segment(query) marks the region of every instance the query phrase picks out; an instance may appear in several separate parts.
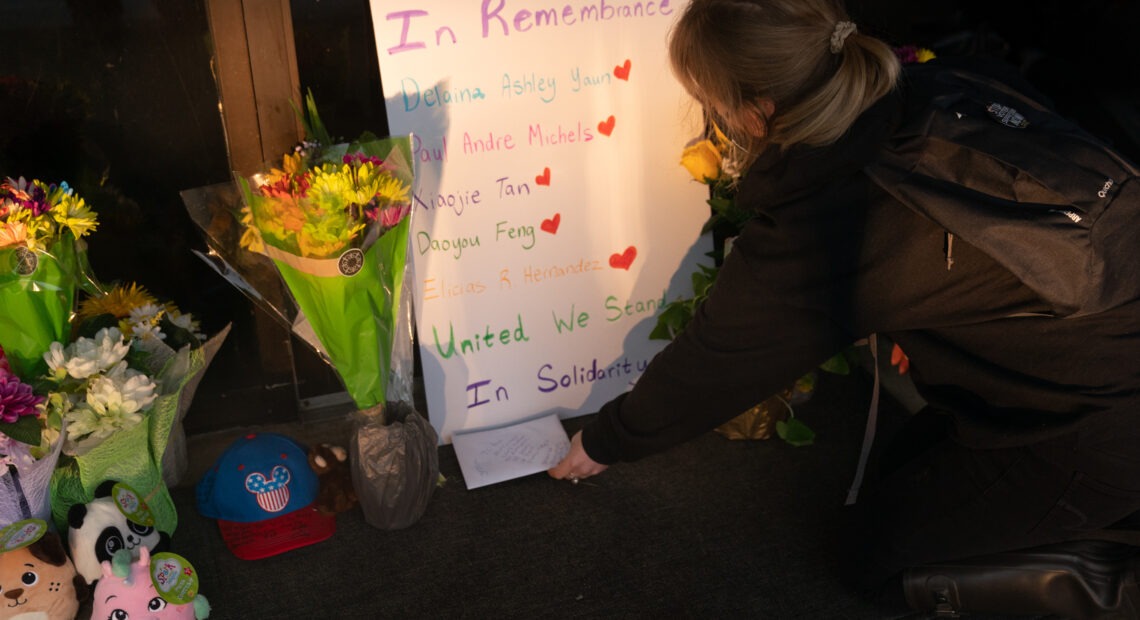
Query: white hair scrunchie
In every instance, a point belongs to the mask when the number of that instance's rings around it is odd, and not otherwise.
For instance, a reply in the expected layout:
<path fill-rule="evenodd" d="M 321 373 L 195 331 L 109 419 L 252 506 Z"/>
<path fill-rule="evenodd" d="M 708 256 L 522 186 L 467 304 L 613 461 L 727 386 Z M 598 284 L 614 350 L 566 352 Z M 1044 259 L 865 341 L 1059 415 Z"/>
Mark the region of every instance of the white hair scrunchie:
<path fill-rule="evenodd" d="M 853 33 L 857 31 L 856 25 L 850 21 L 838 21 L 835 25 L 833 32 L 830 38 L 830 53 L 837 54 L 843 49 L 846 39 Z"/>

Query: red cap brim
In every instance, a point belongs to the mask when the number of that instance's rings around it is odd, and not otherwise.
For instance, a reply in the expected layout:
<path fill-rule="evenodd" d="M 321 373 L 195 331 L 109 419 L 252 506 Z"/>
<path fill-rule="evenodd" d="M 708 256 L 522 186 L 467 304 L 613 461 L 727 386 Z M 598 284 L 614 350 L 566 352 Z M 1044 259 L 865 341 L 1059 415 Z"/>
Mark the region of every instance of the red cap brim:
<path fill-rule="evenodd" d="M 247 523 L 218 520 L 219 529 L 228 548 L 240 559 L 253 560 L 265 558 L 326 540 L 334 534 L 336 529 L 335 515 L 321 513 L 311 505 L 271 519 Z"/>

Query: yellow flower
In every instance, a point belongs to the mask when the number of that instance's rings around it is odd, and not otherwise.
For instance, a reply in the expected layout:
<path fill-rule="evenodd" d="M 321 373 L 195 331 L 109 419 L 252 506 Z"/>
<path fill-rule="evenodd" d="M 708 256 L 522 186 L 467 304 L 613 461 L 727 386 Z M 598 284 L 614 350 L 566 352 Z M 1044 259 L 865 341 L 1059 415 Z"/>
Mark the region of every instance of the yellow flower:
<path fill-rule="evenodd" d="M 916 53 L 916 58 L 918 63 L 924 63 L 937 57 L 932 50 L 925 48 L 919 48 Z"/>
<path fill-rule="evenodd" d="M 302 170 L 302 156 L 298 153 L 288 154 L 283 156 L 282 165 L 282 169 L 272 168 L 265 176 L 264 183 L 268 185 L 273 185 L 284 179 L 289 179 L 299 174 Z"/>
<path fill-rule="evenodd" d="M 710 139 L 705 139 L 686 147 L 683 151 L 680 163 L 687 169 L 694 179 L 703 183 L 711 183 L 720 177 L 721 169 L 721 153 Z"/>
<path fill-rule="evenodd" d="M 82 198 L 72 194 L 66 194 L 59 203 L 52 208 L 52 217 L 60 226 L 69 228 L 76 239 L 87 235 L 97 227 L 97 221 L 95 213 L 91 210 Z"/>
<path fill-rule="evenodd" d="M 82 320 L 105 314 L 109 314 L 119 319 L 129 316 L 132 309 L 149 303 L 156 304 L 156 299 L 143 287 L 131 282 L 129 286 L 121 285 L 114 288 L 106 294 L 85 299 L 81 304 L 77 316 Z"/>
<path fill-rule="evenodd" d="M 239 241 L 240 247 L 254 253 L 265 253 L 264 244 L 259 229 L 255 226 L 251 209 L 247 204 L 242 207 L 240 214 L 240 222 L 242 226 L 243 233 Z"/>

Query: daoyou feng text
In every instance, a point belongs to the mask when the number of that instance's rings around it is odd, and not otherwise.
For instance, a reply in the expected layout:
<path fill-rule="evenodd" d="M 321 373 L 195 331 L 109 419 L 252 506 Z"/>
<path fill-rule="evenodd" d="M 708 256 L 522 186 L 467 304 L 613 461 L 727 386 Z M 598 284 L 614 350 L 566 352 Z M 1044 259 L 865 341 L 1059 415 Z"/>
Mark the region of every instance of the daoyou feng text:
<path fill-rule="evenodd" d="M 599 382 L 625 379 L 632 383 L 633 378 L 643 373 L 648 365 L 649 359 L 631 360 L 626 357 L 621 360 L 607 365 L 594 358 L 588 366 L 574 364 L 569 368 L 556 369 L 551 363 L 542 364 L 536 372 L 537 388 L 540 392 L 549 393 L 561 388 L 568 388 L 579 385 L 586 385 Z"/>

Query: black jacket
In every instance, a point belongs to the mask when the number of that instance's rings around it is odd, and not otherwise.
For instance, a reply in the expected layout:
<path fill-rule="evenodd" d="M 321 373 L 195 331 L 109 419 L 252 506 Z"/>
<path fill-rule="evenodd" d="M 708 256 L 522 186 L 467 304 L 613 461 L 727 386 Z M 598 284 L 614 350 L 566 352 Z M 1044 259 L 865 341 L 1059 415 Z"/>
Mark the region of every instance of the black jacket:
<path fill-rule="evenodd" d="M 1012 316 L 1048 310 L 1043 302 L 1013 275 L 983 253 L 955 239 L 952 269 L 947 270 L 944 230 L 886 195 L 861 172 L 897 124 L 906 87 L 871 106 L 837 144 L 819 148 L 794 148 L 782 155 L 773 149 L 756 161 L 740 184 L 737 200 L 757 213 L 736 240 L 710 295 L 690 325 L 654 359 L 633 389 L 609 402 L 583 430 L 583 444 L 590 457 L 602 463 L 637 459 L 704 433 L 778 392 L 834 354 L 871 333 L 883 334 L 899 344 L 908 356 L 914 382 L 930 404 L 955 415 L 958 440 L 974 447 L 1024 445 L 1090 422 L 1127 427 L 1140 423 L 1140 300 L 1098 315 L 1072 319 Z"/>

